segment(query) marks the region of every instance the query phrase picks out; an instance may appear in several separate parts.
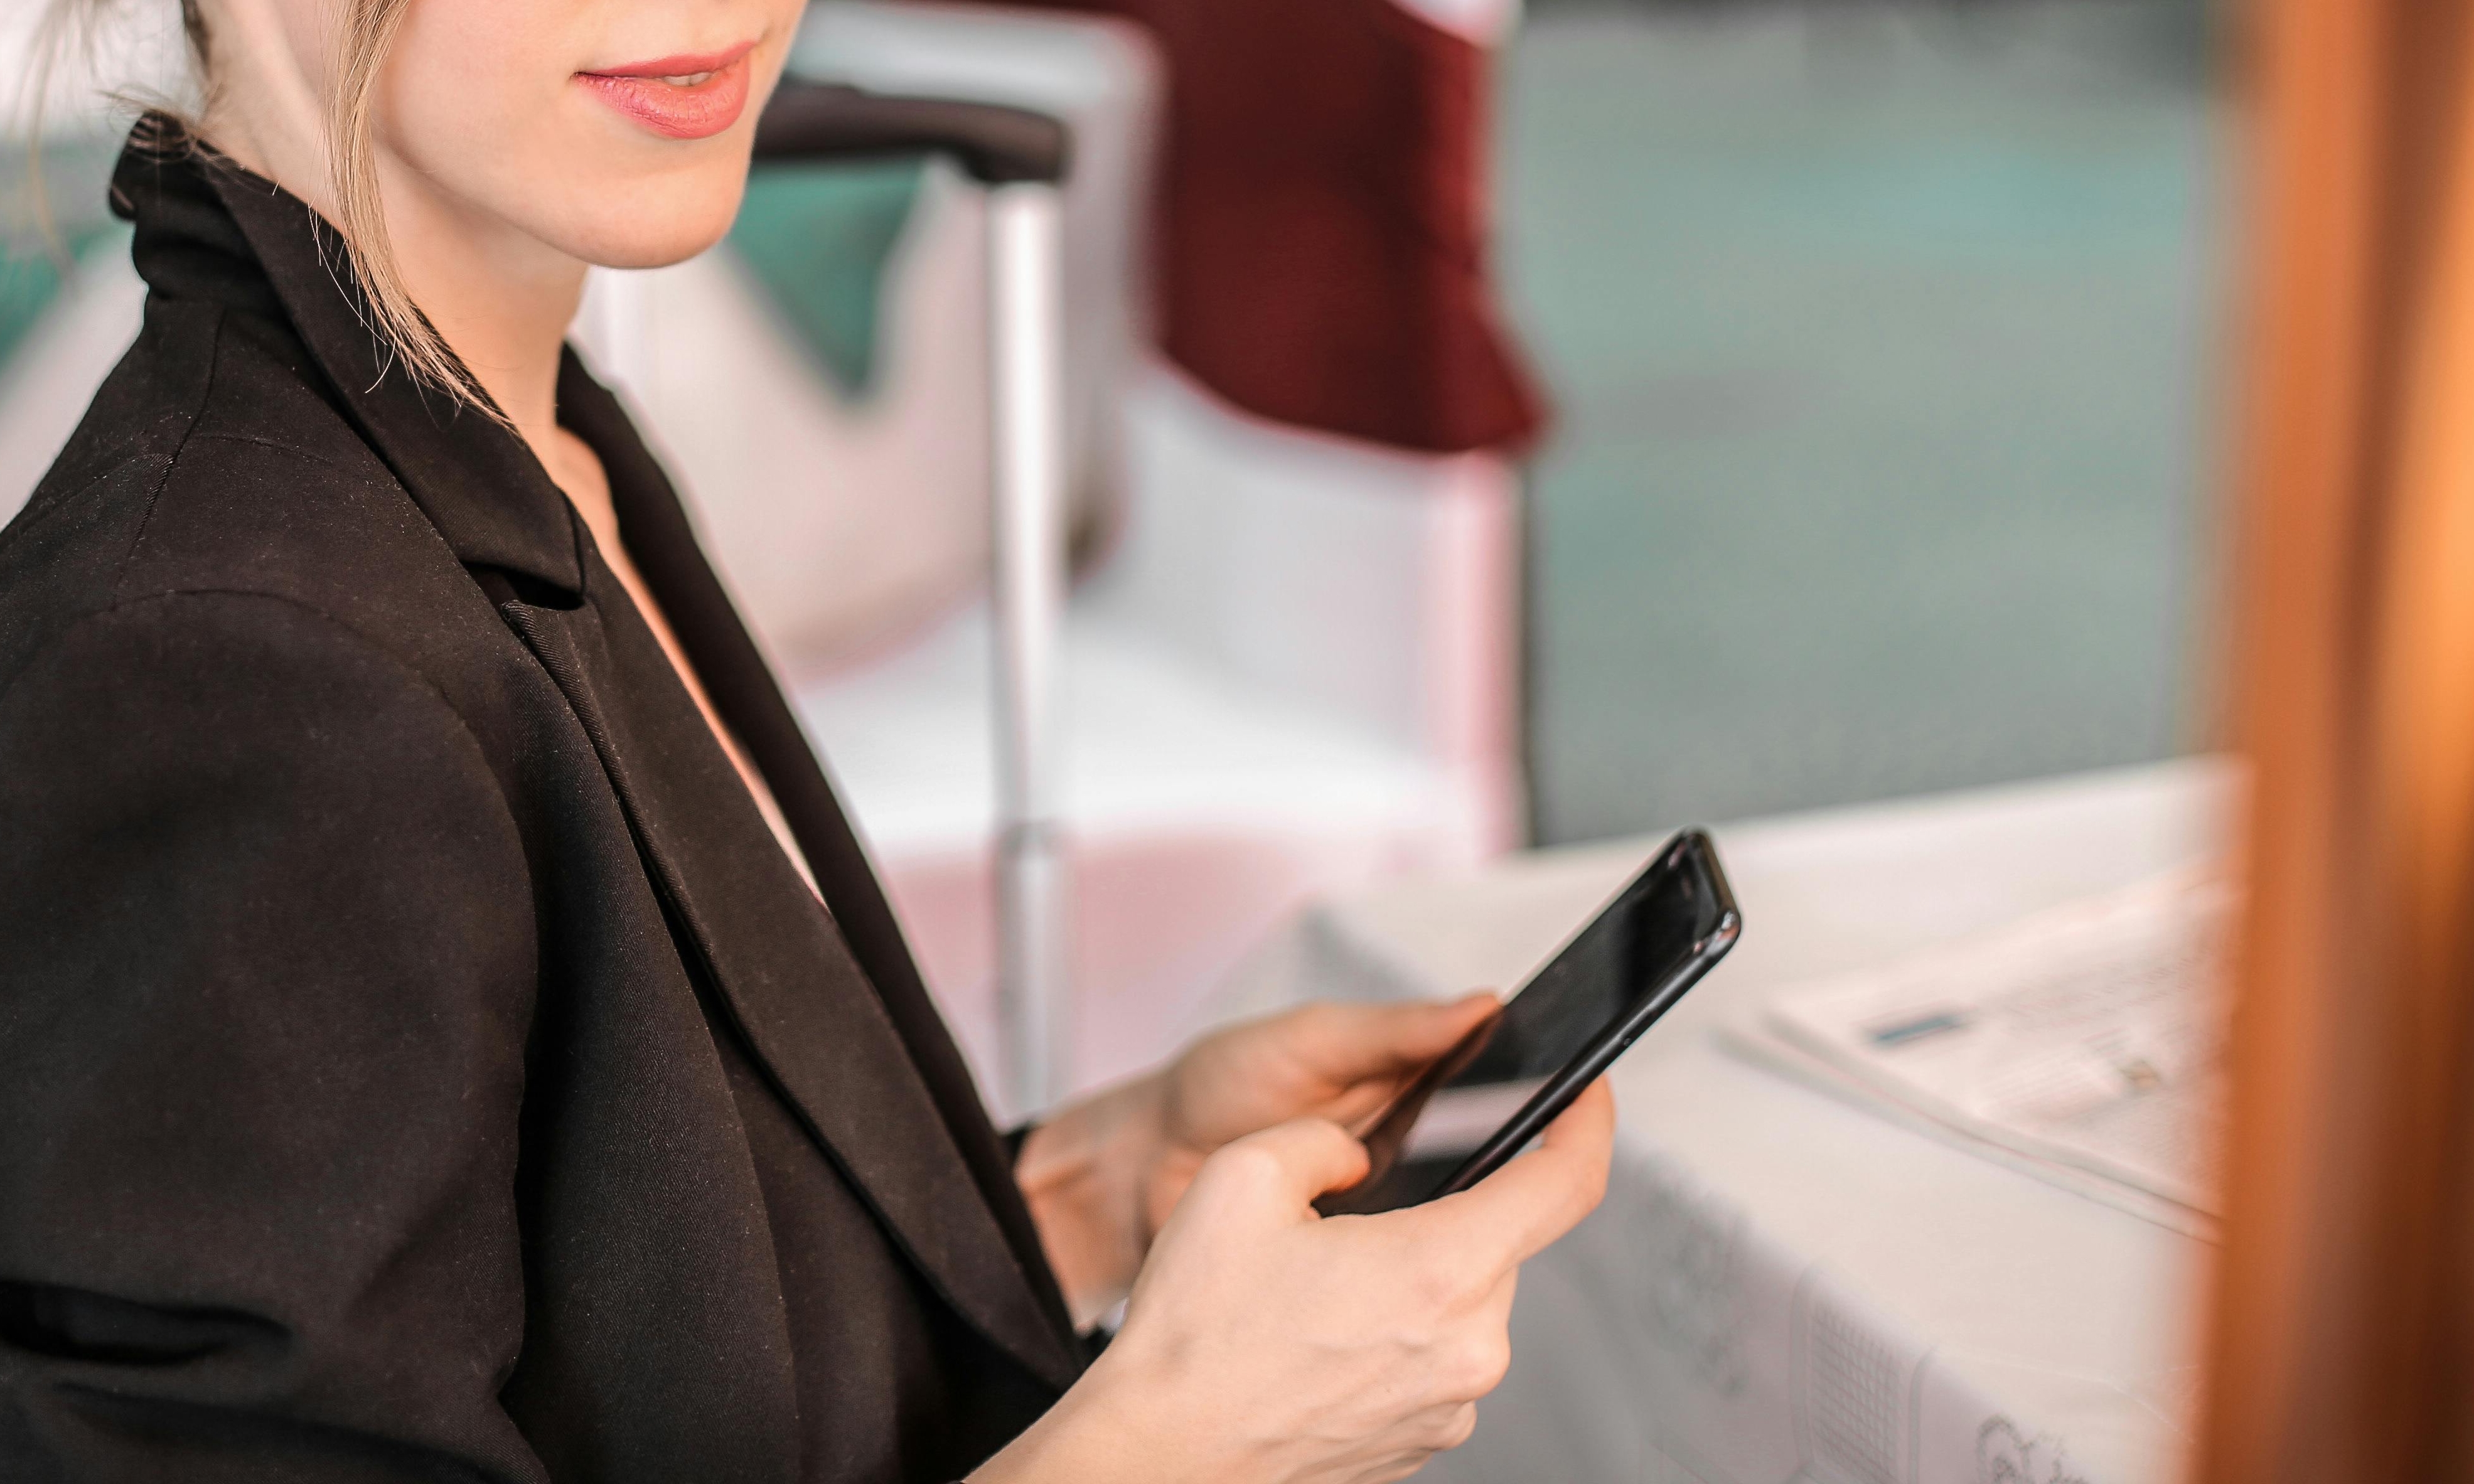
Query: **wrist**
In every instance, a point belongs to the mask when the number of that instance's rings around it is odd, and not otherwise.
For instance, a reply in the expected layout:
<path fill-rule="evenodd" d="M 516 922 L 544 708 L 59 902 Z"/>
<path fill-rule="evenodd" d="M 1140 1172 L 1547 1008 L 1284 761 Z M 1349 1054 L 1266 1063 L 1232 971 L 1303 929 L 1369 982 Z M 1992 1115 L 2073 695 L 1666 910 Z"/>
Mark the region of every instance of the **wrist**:
<path fill-rule="evenodd" d="M 1167 1398 L 1157 1396 L 1133 1367 L 1112 1363 L 1105 1352 L 1081 1379 L 1030 1428 L 970 1476 L 969 1484 L 1176 1484 L 1214 1476 L 1187 1455 L 1185 1430 L 1175 1425 Z"/>
<path fill-rule="evenodd" d="M 1089 1326 L 1126 1295 L 1143 1259 L 1151 1235 L 1142 1206 L 1146 1174 L 1162 1155 L 1165 1083 L 1156 1076 L 1113 1087 L 1065 1108 L 1029 1132 L 1015 1165 L 1015 1175 L 1078 1327 Z"/>

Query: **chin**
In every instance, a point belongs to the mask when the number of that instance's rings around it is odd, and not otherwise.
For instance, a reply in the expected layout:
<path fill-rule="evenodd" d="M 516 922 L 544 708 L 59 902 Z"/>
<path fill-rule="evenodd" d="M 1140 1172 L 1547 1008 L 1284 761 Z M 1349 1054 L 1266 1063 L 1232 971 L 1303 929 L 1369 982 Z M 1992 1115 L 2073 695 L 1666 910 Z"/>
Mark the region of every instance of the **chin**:
<path fill-rule="evenodd" d="M 744 189 L 747 166 L 742 158 L 705 181 L 614 182 L 571 220 L 570 231 L 557 234 L 555 244 L 573 256 L 595 266 L 621 269 L 643 269 L 669 266 L 699 255 L 719 242 L 734 222 Z"/>
<path fill-rule="evenodd" d="M 666 267 L 691 259 L 725 237 L 740 209 L 740 189 L 734 184 L 726 203 L 716 208 L 712 201 L 693 201 L 677 209 L 658 212 L 626 212 L 626 218 L 594 224 L 593 231 L 567 247 L 568 252 L 596 267 Z"/>
<path fill-rule="evenodd" d="M 670 234 L 658 239 L 630 239 L 575 255 L 592 266 L 612 269 L 651 269 L 667 267 L 691 259 L 718 243 L 727 231 L 727 221 L 712 231 L 693 234 Z"/>

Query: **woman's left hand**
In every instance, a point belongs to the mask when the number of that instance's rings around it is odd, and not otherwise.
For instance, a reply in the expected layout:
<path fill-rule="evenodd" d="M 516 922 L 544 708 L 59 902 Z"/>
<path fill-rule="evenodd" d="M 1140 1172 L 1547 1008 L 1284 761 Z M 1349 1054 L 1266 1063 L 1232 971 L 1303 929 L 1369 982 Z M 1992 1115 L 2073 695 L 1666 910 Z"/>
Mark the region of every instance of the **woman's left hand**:
<path fill-rule="evenodd" d="M 1225 1144 L 1299 1117 L 1319 1117 L 1355 1131 L 1380 1111 L 1406 1083 L 1493 1012 L 1499 1001 L 1484 991 L 1452 1002 L 1382 1005 L 1320 1003 L 1220 1031 L 1192 1044 L 1165 1069 L 1070 1105 L 1037 1127 L 1026 1142 L 1016 1173 L 1078 1325 L 1089 1325 L 1128 1292 L 1150 1246 L 1206 1157 Z"/>

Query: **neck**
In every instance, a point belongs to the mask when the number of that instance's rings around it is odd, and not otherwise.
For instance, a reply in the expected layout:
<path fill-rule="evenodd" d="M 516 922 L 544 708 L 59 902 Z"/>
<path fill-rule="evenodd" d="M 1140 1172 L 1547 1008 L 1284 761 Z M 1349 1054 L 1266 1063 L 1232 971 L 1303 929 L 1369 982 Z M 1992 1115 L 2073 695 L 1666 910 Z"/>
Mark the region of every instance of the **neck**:
<path fill-rule="evenodd" d="M 555 390 L 563 340 L 581 297 L 586 264 L 449 197 L 381 144 L 375 159 L 388 239 L 402 284 L 446 342 L 553 475 L 569 461 L 557 430 Z M 291 191 L 332 223 L 337 217 L 328 171 L 322 111 L 306 81 L 297 73 L 262 67 L 217 87 L 203 123 L 206 135 L 237 162 Z M 241 60 L 280 54 L 274 46 L 259 44 L 217 48 Z"/>
<path fill-rule="evenodd" d="M 581 299 L 586 264 L 444 195 L 417 171 L 380 150 L 376 170 L 397 266 L 405 287 L 456 355 L 547 467 L 557 471 L 555 390 L 562 345 Z"/>

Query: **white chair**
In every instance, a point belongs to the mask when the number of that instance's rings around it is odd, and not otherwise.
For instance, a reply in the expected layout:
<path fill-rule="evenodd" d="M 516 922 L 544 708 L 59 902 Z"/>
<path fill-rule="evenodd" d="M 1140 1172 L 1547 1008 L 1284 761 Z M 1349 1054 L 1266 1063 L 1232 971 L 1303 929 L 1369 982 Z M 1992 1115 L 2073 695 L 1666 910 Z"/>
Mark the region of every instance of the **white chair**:
<path fill-rule="evenodd" d="M 1127 391 L 1130 502 L 1124 543 L 1075 597 L 1065 644 L 1065 808 L 1078 893 L 1075 1083 L 1087 1086 L 1148 1064 L 1190 1030 L 1222 974 L 1267 931 L 1312 897 L 1395 872 L 1464 867 L 1518 842 L 1524 818 L 1516 746 L 1516 491 L 1509 470 L 1488 456 L 1418 459 L 1249 423 L 1155 366 Z M 892 656 L 801 686 L 797 704 L 874 846 L 930 980 L 975 1058 L 992 1065 L 995 1017 L 988 839 L 994 816 L 984 618 L 974 611 Z"/>

